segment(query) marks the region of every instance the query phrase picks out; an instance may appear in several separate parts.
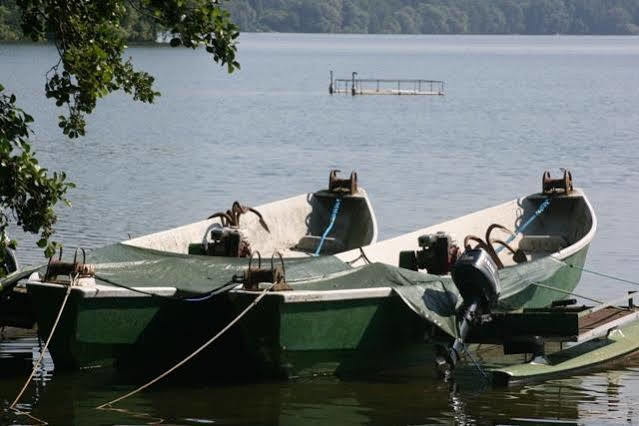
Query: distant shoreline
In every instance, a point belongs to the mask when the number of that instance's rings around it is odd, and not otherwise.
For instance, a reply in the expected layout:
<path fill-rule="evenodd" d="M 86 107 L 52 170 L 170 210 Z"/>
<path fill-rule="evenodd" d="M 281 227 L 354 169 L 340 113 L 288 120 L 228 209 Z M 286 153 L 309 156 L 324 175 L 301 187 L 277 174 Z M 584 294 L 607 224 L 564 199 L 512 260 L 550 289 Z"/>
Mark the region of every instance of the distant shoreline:
<path fill-rule="evenodd" d="M 222 3 L 242 32 L 336 34 L 373 34 L 476 35 L 580 35 L 605 36 L 639 35 L 639 2 L 621 0 L 449 0 L 231 0 Z M 153 42 L 167 30 L 150 18 L 129 7 L 126 16 L 120 21 L 120 27 L 129 42 Z M 14 0 L 5 0 L 0 8 L 0 41 L 18 41 L 24 39 L 20 28 L 21 10 Z"/>
<path fill-rule="evenodd" d="M 616 38 L 639 39 L 639 34 L 537 34 L 473 34 L 469 33 L 451 34 L 405 34 L 401 33 L 397 34 L 381 33 L 320 33 L 296 32 L 257 31 L 242 31 L 240 35 L 278 35 L 331 36 L 347 36 L 360 37 L 364 36 L 379 37 L 432 37 L 436 36 L 443 37 L 484 37 L 488 38 L 511 37 L 542 38 L 568 37 L 573 38 Z M 53 44 L 53 40 L 45 40 L 35 42 L 29 39 L 7 40 L 0 39 L 0 45 L 42 45 Z M 127 43 L 129 47 L 161 47 L 169 45 L 168 41 L 130 40 Z"/>

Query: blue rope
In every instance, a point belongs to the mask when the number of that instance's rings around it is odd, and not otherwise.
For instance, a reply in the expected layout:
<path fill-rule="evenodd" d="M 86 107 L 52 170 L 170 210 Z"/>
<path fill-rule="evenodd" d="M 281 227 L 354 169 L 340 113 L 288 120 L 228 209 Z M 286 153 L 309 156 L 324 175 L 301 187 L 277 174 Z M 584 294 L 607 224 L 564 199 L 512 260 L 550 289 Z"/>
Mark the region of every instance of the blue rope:
<path fill-rule="evenodd" d="M 327 236 L 333 228 L 336 218 L 340 208 L 342 200 L 341 198 L 337 198 L 333 206 L 332 210 L 329 224 L 322 235 L 318 246 L 313 256 L 318 256 L 324 243 Z"/>
<path fill-rule="evenodd" d="M 547 208 L 551 201 L 548 197 L 539 207 L 535 212 L 533 216 L 531 217 L 514 232 L 506 241 L 507 244 L 510 244 L 517 236 L 519 234 L 525 230 L 543 211 Z M 506 247 L 501 246 L 496 249 L 497 254 L 501 251 Z"/>

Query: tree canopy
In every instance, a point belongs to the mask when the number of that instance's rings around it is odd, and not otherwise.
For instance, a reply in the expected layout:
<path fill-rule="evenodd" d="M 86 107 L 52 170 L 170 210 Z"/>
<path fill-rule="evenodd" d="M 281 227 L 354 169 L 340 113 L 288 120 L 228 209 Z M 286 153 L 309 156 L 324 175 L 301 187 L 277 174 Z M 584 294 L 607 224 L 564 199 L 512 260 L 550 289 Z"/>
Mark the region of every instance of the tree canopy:
<path fill-rule="evenodd" d="M 639 34 L 639 0 L 385 0 L 232 0 L 224 5 L 242 31 L 369 33 L 461 34 Z M 120 21 L 120 27 L 130 41 L 154 41 L 161 26 L 145 14 L 128 5 L 126 12 Z M 0 39 L 8 40 L 21 38 L 16 0 L 0 0 L 0 35 Z"/>
<path fill-rule="evenodd" d="M 122 90 L 138 101 L 151 102 L 160 94 L 153 88 L 154 78 L 145 71 L 136 69 L 131 58 L 125 58 L 127 37 L 132 29 L 141 34 L 149 34 L 160 28 L 172 35 L 171 47 L 181 46 L 193 49 L 203 46 L 214 61 L 226 67 L 229 73 L 240 67 L 236 59 L 236 40 L 239 35 L 238 29 L 230 19 L 228 11 L 224 10 L 216 0 L 18 0 L 14 3 L 5 1 L 0 4 L 0 35 L 17 39 L 27 37 L 33 41 L 50 40 L 58 51 L 58 61 L 52 65 L 46 76 L 44 95 L 66 111 L 57 117 L 63 133 L 72 139 L 85 134 L 85 116 L 94 110 L 99 99 L 115 91 Z M 7 239 L 8 225 L 13 221 L 25 231 L 40 235 L 39 245 L 48 257 L 56 250 L 56 244 L 51 238 L 57 217 L 53 208 L 60 201 L 66 202 L 65 195 L 72 185 L 63 173 L 52 172 L 40 167 L 29 143 L 31 116 L 18 107 L 16 94 L 6 93 L 4 87 L 0 86 L 0 256 L 4 256 L 6 246 L 15 247 L 16 241 Z M 20 24 L 19 32 L 7 29 L 7 25 L 1 25 L 3 19 Z"/>
<path fill-rule="evenodd" d="M 383 0 L 326 0 L 319 2 L 312 0 L 232 0 L 227 6 L 242 31 L 317 32 L 438 34 L 639 34 L 639 1 L 635 0 Z"/>

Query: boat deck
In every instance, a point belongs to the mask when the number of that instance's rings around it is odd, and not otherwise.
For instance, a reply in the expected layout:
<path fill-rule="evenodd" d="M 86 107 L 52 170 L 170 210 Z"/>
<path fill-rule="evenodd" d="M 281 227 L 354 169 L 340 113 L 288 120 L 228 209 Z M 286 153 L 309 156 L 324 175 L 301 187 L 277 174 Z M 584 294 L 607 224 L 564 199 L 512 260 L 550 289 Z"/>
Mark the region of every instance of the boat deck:
<path fill-rule="evenodd" d="M 581 335 L 594 332 L 603 326 L 610 328 L 611 324 L 615 325 L 633 320 L 637 317 L 637 309 L 633 308 L 609 306 L 579 318 L 579 335 Z"/>
<path fill-rule="evenodd" d="M 496 343 L 504 346 L 504 354 L 528 353 L 533 355 L 531 362 L 490 369 L 494 384 L 503 385 L 541 380 L 570 375 L 607 365 L 634 355 L 639 351 L 639 308 L 634 305 L 632 298 L 627 296 L 594 307 L 576 306 L 530 309 L 517 313 L 500 313 L 492 314 L 492 321 L 479 328 L 472 338 L 473 343 Z M 547 353 L 547 342 L 570 342 L 566 347 L 560 344 L 560 350 L 553 353 Z M 628 301 L 628 306 L 616 306 L 623 299 Z"/>
<path fill-rule="evenodd" d="M 491 314 L 491 321 L 473 330 L 470 335 L 468 341 L 474 343 L 486 343 L 499 344 L 510 341 L 517 341 L 529 338 L 538 338 L 548 342 L 582 342 L 606 335 L 611 330 L 622 326 L 639 319 L 639 308 L 632 305 L 625 307 L 609 305 L 589 308 L 585 306 L 562 308 L 553 308 L 531 309 L 521 312 L 495 313 Z"/>

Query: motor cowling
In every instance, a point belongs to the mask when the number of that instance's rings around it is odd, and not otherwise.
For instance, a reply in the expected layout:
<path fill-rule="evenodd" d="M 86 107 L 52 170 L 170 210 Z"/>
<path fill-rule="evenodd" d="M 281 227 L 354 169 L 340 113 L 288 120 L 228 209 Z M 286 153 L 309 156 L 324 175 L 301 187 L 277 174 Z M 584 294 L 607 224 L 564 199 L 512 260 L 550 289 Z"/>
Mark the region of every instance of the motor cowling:
<path fill-rule="evenodd" d="M 495 305 L 500 295 L 501 289 L 497 266 L 488 253 L 482 249 L 471 249 L 464 252 L 455 264 L 451 272 L 452 278 L 463 299 L 466 307 L 476 303 L 482 312 L 489 312 L 491 308 Z"/>

